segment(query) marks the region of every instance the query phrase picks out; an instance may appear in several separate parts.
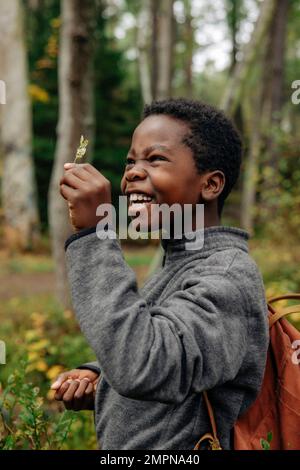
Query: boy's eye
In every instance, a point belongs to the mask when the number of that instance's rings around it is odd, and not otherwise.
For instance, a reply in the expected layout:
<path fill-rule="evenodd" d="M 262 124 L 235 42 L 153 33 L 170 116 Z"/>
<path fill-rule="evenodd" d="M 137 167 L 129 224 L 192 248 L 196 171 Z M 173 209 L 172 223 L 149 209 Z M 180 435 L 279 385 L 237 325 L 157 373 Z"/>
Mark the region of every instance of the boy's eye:
<path fill-rule="evenodd" d="M 162 161 L 166 161 L 166 158 L 162 156 L 158 155 L 151 155 L 147 160 L 151 162 L 158 160 Z M 127 166 L 135 163 L 135 160 L 130 158 L 128 158 L 125 162 L 125 166 Z"/>
<path fill-rule="evenodd" d="M 158 155 L 153 155 L 149 157 L 149 161 L 153 161 L 158 160 L 165 161 L 166 159 L 165 157 Z"/>

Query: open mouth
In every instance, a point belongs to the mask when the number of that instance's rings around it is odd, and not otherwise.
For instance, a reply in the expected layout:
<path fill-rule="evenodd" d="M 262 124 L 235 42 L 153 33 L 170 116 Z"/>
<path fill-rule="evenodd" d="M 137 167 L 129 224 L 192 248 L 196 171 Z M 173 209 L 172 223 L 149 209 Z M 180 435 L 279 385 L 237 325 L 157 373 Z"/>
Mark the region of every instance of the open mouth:
<path fill-rule="evenodd" d="M 147 203 L 152 201 L 155 199 L 151 196 L 147 195 L 143 193 L 131 193 L 129 196 L 129 205 L 139 203 Z"/>
<path fill-rule="evenodd" d="M 128 214 L 131 215 L 136 215 L 137 210 L 141 211 L 147 209 L 147 208 L 150 204 L 154 202 L 154 197 L 147 195 L 143 193 L 132 193 L 129 195 L 129 199 Z"/>

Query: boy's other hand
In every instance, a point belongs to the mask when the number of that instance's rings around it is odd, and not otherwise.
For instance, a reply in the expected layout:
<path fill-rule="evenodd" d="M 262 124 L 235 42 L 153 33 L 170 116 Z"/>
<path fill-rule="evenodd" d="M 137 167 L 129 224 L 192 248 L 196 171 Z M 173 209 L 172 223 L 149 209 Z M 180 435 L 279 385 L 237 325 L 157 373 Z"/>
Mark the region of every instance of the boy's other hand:
<path fill-rule="evenodd" d="M 51 386 L 51 389 L 56 391 L 54 398 L 59 401 L 63 401 L 66 409 L 77 411 L 82 410 L 94 410 L 94 399 L 96 386 L 99 380 L 99 374 L 88 369 L 74 369 L 59 375 L 56 380 Z"/>
<path fill-rule="evenodd" d="M 111 183 L 95 168 L 89 164 L 80 164 L 68 163 L 64 165 L 65 172 L 60 181 L 60 193 L 68 201 L 71 222 L 75 230 L 78 231 L 87 228 L 95 227 L 102 217 L 95 214 L 99 205 L 105 203 L 111 203 Z"/>

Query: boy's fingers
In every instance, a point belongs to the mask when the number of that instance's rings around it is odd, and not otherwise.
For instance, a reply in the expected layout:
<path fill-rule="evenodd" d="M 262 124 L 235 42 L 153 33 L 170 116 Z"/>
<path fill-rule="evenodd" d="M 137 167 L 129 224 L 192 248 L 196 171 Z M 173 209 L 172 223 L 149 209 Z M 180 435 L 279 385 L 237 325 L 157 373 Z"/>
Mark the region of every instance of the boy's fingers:
<path fill-rule="evenodd" d="M 71 172 L 66 172 L 62 178 L 61 177 L 60 183 L 61 185 L 65 185 L 64 184 L 74 189 L 78 189 L 82 188 L 83 180 L 83 179 L 74 174 L 73 171 Z"/>
<path fill-rule="evenodd" d="M 55 390 L 56 389 L 60 388 L 61 384 L 66 381 L 68 377 L 68 373 L 65 372 L 65 373 L 60 374 L 57 378 L 55 382 L 51 385 L 51 389 Z"/>
<path fill-rule="evenodd" d="M 55 396 L 54 395 L 55 400 L 62 400 L 63 398 L 63 396 L 69 387 L 70 385 L 70 381 L 68 380 L 62 384 L 60 388 L 56 391 Z"/>
<path fill-rule="evenodd" d="M 91 173 L 86 170 L 81 163 L 80 165 L 78 165 L 74 168 L 72 170 L 72 174 L 79 178 L 80 180 L 89 182 L 91 179 Z"/>
<path fill-rule="evenodd" d="M 74 411 L 78 411 L 84 409 L 85 409 L 85 403 L 87 395 L 86 396 L 86 391 L 90 386 L 91 385 L 90 381 L 86 378 L 85 378 L 83 379 L 82 379 L 80 384 L 74 395 L 74 398 L 72 402 L 71 407 Z"/>
<path fill-rule="evenodd" d="M 101 174 L 94 166 L 88 163 L 83 163 L 85 164 L 81 164 L 80 167 L 88 172 L 93 175 L 99 177 Z"/>
<path fill-rule="evenodd" d="M 94 387 L 93 383 L 90 382 L 87 387 L 85 391 L 85 395 L 89 395 L 89 394 L 93 393 Z"/>
<path fill-rule="evenodd" d="M 64 394 L 63 397 L 63 401 L 68 404 L 68 403 L 72 402 L 75 393 L 80 384 L 80 380 L 78 379 L 72 380 L 67 390 Z"/>
<path fill-rule="evenodd" d="M 60 184 L 60 193 L 64 199 L 69 200 L 73 199 L 74 195 L 76 192 L 77 191 L 65 184 Z"/>
<path fill-rule="evenodd" d="M 86 410 L 90 410 L 94 409 L 94 403 L 93 388 L 93 384 L 91 383 L 89 383 L 85 391 L 84 396 L 77 405 L 77 403 L 76 402 L 77 409 Z"/>
<path fill-rule="evenodd" d="M 67 170 L 68 170 L 75 167 L 76 165 L 76 164 L 72 162 L 69 162 L 64 164 L 64 169 Z"/>
<path fill-rule="evenodd" d="M 90 384 L 90 380 L 88 378 L 84 378 L 82 379 L 81 379 L 80 383 L 75 393 L 74 398 L 75 399 L 79 399 L 83 397 L 85 392 L 87 388 Z"/>

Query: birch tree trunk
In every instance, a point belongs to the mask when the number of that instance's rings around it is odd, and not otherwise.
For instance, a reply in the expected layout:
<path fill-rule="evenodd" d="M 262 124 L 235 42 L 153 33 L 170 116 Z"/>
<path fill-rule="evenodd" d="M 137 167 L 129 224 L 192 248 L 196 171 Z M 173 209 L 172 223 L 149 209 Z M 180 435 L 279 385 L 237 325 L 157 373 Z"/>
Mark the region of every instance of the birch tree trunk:
<path fill-rule="evenodd" d="M 151 49 L 151 85 L 152 99 L 157 99 L 157 89 L 159 69 L 158 62 L 158 21 L 159 7 L 160 3 L 159 0 L 151 0 L 151 22 L 152 26 Z"/>
<path fill-rule="evenodd" d="M 63 174 L 63 163 L 73 161 L 82 134 L 90 140 L 93 134 L 94 128 L 93 91 L 93 34 L 94 4 L 93 0 L 86 0 L 82 3 L 78 0 L 62 0 L 61 5 L 61 16 L 62 20 L 60 41 L 59 62 L 59 119 L 57 133 L 57 143 L 54 164 L 49 191 L 49 222 L 52 241 L 52 248 L 56 271 L 56 290 L 59 301 L 66 307 L 70 307 L 70 296 L 65 263 L 64 242 L 72 232 L 69 220 L 67 203 L 59 193 L 59 182 Z"/>
<path fill-rule="evenodd" d="M 170 97 L 172 93 L 173 60 L 174 50 L 174 16 L 173 12 L 174 0 L 164 0 L 160 2 L 159 0 L 151 0 L 152 31 L 151 46 L 152 66 L 151 73 L 151 82 L 152 98 L 159 100 L 165 99 Z M 163 248 L 159 245 L 147 272 L 146 280 L 151 276 L 162 263 L 163 253 Z"/>
<path fill-rule="evenodd" d="M 164 0 L 160 3 L 158 21 L 158 60 L 157 62 L 158 66 L 157 99 L 164 99 L 171 96 L 172 74 L 173 44 L 173 8 L 174 0 Z"/>
<path fill-rule="evenodd" d="M 1 50 L 0 75 L 6 86 L 6 104 L 1 106 L 1 136 L 3 156 L 2 191 L 2 196 L 4 215 L 4 234 L 6 245 L 10 250 L 19 249 L 25 250 L 34 248 L 39 240 L 39 220 L 37 202 L 37 195 L 32 156 L 32 124 L 31 105 L 28 93 L 28 71 L 25 42 L 22 4 L 21 0 L 1 0 L 0 5 L 0 42 Z"/>
<path fill-rule="evenodd" d="M 141 5 L 140 10 L 138 17 L 137 24 L 137 38 L 138 60 L 139 74 L 143 101 L 148 104 L 152 101 L 151 78 L 150 72 L 148 52 L 149 32 L 149 27 L 151 15 L 150 6 L 150 0 L 144 0 Z"/>
<path fill-rule="evenodd" d="M 193 18 L 191 12 L 192 5 L 190 0 L 184 0 L 185 20 L 185 45 L 186 49 L 185 54 L 185 63 L 184 67 L 185 71 L 185 93 L 188 98 L 192 98 L 193 94 L 193 68 L 192 70 L 193 62 L 194 45 L 195 41 L 193 22 Z"/>
<path fill-rule="evenodd" d="M 243 52 L 243 57 L 242 61 L 236 63 L 230 78 L 229 84 L 226 88 L 221 105 L 221 108 L 228 114 L 233 115 L 241 99 L 248 75 L 255 61 L 263 39 L 266 35 L 273 17 L 276 4 L 276 0 L 264 0 L 262 4 L 260 13 L 252 33 L 250 41 L 245 46 Z"/>

